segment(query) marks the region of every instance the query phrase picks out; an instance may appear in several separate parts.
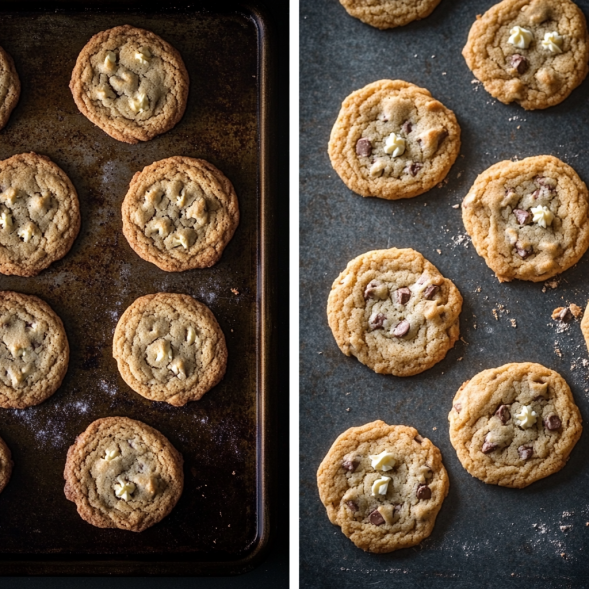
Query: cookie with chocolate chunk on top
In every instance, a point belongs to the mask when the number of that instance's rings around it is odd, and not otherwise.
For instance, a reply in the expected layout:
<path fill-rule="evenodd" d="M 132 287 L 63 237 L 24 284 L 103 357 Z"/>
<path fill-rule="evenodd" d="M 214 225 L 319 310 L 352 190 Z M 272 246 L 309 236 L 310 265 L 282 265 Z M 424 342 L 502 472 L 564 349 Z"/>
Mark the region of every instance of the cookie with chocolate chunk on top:
<path fill-rule="evenodd" d="M 0 492 L 2 492 L 8 483 L 11 476 L 14 463 L 13 463 L 10 449 L 9 449 L 4 440 L 0 438 Z"/>
<path fill-rule="evenodd" d="M 365 23 L 382 30 L 406 25 L 413 21 L 422 19 L 430 15 L 441 0 L 339 0 L 349 14 Z"/>
<path fill-rule="evenodd" d="M 8 121 L 11 113 L 18 103 L 21 89 L 20 80 L 12 58 L 1 46 L 0 48 L 0 129 L 4 128 Z"/>

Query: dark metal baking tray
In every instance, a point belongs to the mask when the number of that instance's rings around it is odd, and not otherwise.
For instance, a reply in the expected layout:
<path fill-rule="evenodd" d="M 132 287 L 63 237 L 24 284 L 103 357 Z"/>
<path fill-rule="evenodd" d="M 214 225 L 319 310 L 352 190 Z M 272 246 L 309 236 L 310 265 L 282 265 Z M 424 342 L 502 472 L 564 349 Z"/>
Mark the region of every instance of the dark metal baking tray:
<path fill-rule="evenodd" d="M 506 106 L 492 99 L 474 80 L 461 55 L 472 22 L 496 2 L 492 0 L 443 0 L 428 19 L 397 29 L 381 32 L 350 17 L 336 0 L 301 0 L 301 60 L 300 227 L 301 245 L 300 356 L 301 492 L 301 587 L 320 589 L 375 586 L 423 588 L 522 587 L 587 587 L 589 522 L 589 438 L 584 432 L 565 469 L 520 491 L 492 486 L 471 477 L 461 466 L 449 440 L 447 418 L 453 396 L 463 382 L 481 370 L 516 361 L 536 361 L 558 371 L 567 379 L 586 422 L 589 415 L 588 368 L 581 363 L 589 358 L 577 321 L 558 334 L 550 312 L 565 302 L 585 306 L 589 297 L 589 255 L 585 255 L 577 266 L 564 273 L 557 288 L 525 282 L 500 284 L 465 237 L 460 210 L 451 207 L 461 201 L 478 174 L 497 161 L 551 153 L 573 166 L 585 182 L 589 181 L 586 128 L 589 119 L 588 80 L 560 105 L 543 111 L 527 112 L 516 105 Z M 325 307 L 332 282 L 351 259 L 363 252 L 395 246 L 418 249 L 458 286 L 464 297 L 460 340 L 442 363 L 418 376 L 406 378 L 378 375 L 338 350 L 327 324 Z M 315 471 L 334 439 L 346 429 L 377 419 L 414 426 L 440 448 L 450 476 L 450 490 L 431 537 L 419 546 L 385 555 L 370 555 L 356 548 L 327 518 L 316 488 Z M 393 202 L 359 197 L 348 190 L 330 166 L 326 150 L 329 134 L 343 99 L 351 92 L 383 77 L 406 80 L 426 88 L 456 114 L 462 129 L 462 150 L 444 185 L 414 199 Z M 589 1 L 581 0 L 576 3 L 589 15 Z"/>
<path fill-rule="evenodd" d="M 20 100 L 0 138 L 0 159 L 29 150 L 48 156 L 67 172 L 79 194 L 82 217 L 81 232 L 68 255 L 35 278 L 0 277 L 0 288 L 34 294 L 46 300 L 64 321 L 71 348 L 70 368 L 60 389 L 42 405 L 24 410 L 3 410 L 0 414 L 0 434 L 12 449 L 15 466 L 12 479 L 0 498 L 0 574 L 137 574 L 146 575 L 237 574 L 259 563 L 267 545 L 269 529 L 269 400 L 272 366 L 271 330 L 274 318 L 272 157 L 270 152 L 273 101 L 272 26 L 257 3 L 159 3 L 161 7 L 135 2 L 3 2 L 0 8 L 0 43 L 13 57 L 23 86 Z M 99 417 L 121 415 L 144 421 L 162 432 L 185 457 L 185 490 L 176 508 L 161 523 L 139 534 L 99 529 L 85 523 L 63 493 L 63 471 L 67 449 L 87 425 Z M 174 154 L 204 158 L 220 168 L 232 180 L 239 198 L 241 223 L 219 262 L 213 268 L 168 274 L 137 257 L 121 233 L 121 203 L 133 174 L 152 162 Z M 123 23 L 155 31 L 180 51 L 190 75 L 190 91 L 185 116 L 173 130 L 143 144 L 129 145 L 113 140 L 78 112 L 67 85 L 78 53 L 94 33 Z M 227 338 L 229 361 L 225 378 L 199 401 L 179 408 L 143 399 L 123 383 L 112 355 L 112 335 L 119 316 L 138 296 L 161 291 L 187 293 L 211 307 Z"/>

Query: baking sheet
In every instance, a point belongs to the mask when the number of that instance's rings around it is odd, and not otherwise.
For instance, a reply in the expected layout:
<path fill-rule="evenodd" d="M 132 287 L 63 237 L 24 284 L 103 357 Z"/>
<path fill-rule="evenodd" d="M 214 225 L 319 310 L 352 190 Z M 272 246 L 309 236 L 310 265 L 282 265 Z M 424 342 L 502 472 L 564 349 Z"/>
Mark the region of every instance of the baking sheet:
<path fill-rule="evenodd" d="M 589 297 L 589 254 L 561 276 L 556 287 L 523 282 L 500 284 L 466 237 L 459 208 L 455 210 L 479 173 L 498 161 L 551 153 L 573 166 L 586 183 L 589 178 L 585 131 L 589 116 L 587 80 L 562 104 L 543 111 L 527 112 L 516 105 L 506 106 L 493 99 L 474 79 L 460 54 L 474 19 L 495 3 L 491 0 L 443 0 L 428 19 L 389 31 L 379 31 L 349 16 L 337 0 L 301 0 L 300 43 L 301 52 L 300 235 L 301 244 L 300 357 L 301 587 L 309 588 L 389 586 L 433 589 L 439 587 L 586 587 L 589 562 L 587 557 L 589 530 L 589 440 L 584 432 L 564 470 L 522 490 L 499 488 L 474 479 L 462 468 L 449 441 L 447 415 L 459 386 L 479 371 L 509 362 L 537 361 L 561 373 L 571 387 L 586 424 L 589 416 L 589 369 L 583 364 L 589 357 L 576 320 L 560 333 L 550 316 L 553 308 L 573 302 L 584 307 Z M 332 282 L 351 259 L 364 252 L 393 246 L 416 248 L 458 286 L 465 300 L 460 322 L 462 339 L 437 366 L 410 379 L 379 375 L 339 351 L 328 327 L 325 308 Z M 369 555 L 354 546 L 327 518 L 317 492 L 315 471 L 335 438 L 347 428 L 376 420 L 414 426 L 440 448 L 450 476 L 450 490 L 431 536 L 419 546 L 385 555 Z M 359 197 L 347 189 L 331 167 L 327 153 L 329 135 L 343 99 L 353 91 L 382 78 L 403 79 L 423 87 L 456 113 L 462 132 L 462 150 L 444 185 L 414 199 L 393 202 Z M 589 1 L 581 0 L 577 3 L 588 16 Z"/>

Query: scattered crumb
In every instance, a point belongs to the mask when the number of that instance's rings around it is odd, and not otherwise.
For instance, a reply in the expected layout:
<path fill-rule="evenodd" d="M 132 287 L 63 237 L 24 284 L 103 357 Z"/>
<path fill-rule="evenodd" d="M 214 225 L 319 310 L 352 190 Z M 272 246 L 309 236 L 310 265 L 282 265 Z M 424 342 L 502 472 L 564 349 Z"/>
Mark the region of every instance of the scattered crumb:
<path fill-rule="evenodd" d="M 481 288 L 480 286 L 476 288 L 475 291 L 476 293 L 480 293 L 481 292 Z"/>
<path fill-rule="evenodd" d="M 232 473 L 232 475 L 235 475 L 236 474 L 234 470 Z"/>
<path fill-rule="evenodd" d="M 542 292 L 546 292 L 546 288 L 555 289 L 557 288 L 559 284 L 559 280 L 557 279 L 552 279 L 546 282 L 545 283 Z"/>
<path fill-rule="evenodd" d="M 514 575 L 515 577 L 515 573 L 511 573 L 512 578 Z"/>
<path fill-rule="evenodd" d="M 515 319 L 512 318 L 510 319 L 511 325 L 513 328 L 517 328 L 517 324 Z"/>
<path fill-rule="evenodd" d="M 467 341 L 463 338 L 465 337 L 460 337 L 460 339 L 465 345 L 469 345 Z"/>
<path fill-rule="evenodd" d="M 347 408 L 346 411 L 349 412 L 350 412 L 350 408 Z"/>
<path fill-rule="evenodd" d="M 461 361 L 463 360 L 463 357 L 461 357 L 456 360 Z"/>
<path fill-rule="evenodd" d="M 492 312 L 496 320 L 499 320 L 499 318 L 498 314 L 497 309 L 492 309 Z"/>
<path fill-rule="evenodd" d="M 570 310 L 574 317 L 577 318 L 582 314 L 582 310 L 580 307 L 573 303 L 571 303 L 569 307 Z"/>
<path fill-rule="evenodd" d="M 424 207 L 427 206 L 427 203 L 424 203 Z"/>
<path fill-rule="evenodd" d="M 458 209 L 460 206 L 460 204 L 455 204 L 453 205 L 452 206 L 453 209 Z"/>
<path fill-rule="evenodd" d="M 521 129 L 521 125 L 518 125 L 517 128 L 518 130 Z"/>
<path fill-rule="evenodd" d="M 443 254 L 442 253 L 440 249 L 438 249 L 436 250 L 439 255 Z"/>
<path fill-rule="evenodd" d="M 586 522 L 586 527 L 589 527 L 589 522 Z"/>
<path fill-rule="evenodd" d="M 322 352 L 320 351 L 316 353 L 320 354 L 318 355 L 322 355 Z"/>
<path fill-rule="evenodd" d="M 569 531 L 568 530 L 572 527 L 569 525 L 562 525 L 564 526 L 560 526 L 560 530 L 563 532 Z"/>
<path fill-rule="evenodd" d="M 231 292 L 235 295 L 239 295 L 239 291 L 235 288 L 231 288 Z"/>
<path fill-rule="evenodd" d="M 559 555 L 563 558 L 566 558 L 566 554 L 564 552 Z"/>
<path fill-rule="evenodd" d="M 555 346 L 555 353 L 560 357 L 562 357 L 562 354 L 560 350 L 557 346 L 556 344 Z"/>
<path fill-rule="evenodd" d="M 433 431 L 437 430 L 437 427 L 433 427 L 433 429 L 432 427 Z"/>

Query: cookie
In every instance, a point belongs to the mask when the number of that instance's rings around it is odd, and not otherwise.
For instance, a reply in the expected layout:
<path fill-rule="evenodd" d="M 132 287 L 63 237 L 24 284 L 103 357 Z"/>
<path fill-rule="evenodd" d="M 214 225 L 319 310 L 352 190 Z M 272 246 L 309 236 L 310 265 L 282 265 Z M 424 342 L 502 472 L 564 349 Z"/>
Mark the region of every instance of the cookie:
<path fill-rule="evenodd" d="M 339 0 L 349 14 L 365 23 L 382 30 L 405 25 L 413 21 L 422 19 L 430 15 L 441 0 Z"/>
<path fill-rule="evenodd" d="M 581 323 L 581 328 L 588 350 L 589 348 L 589 302 L 584 313 Z"/>
<path fill-rule="evenodd" d="M 5 488 L 9 481 L 11 476 L 14 463 L 13 463 L 10 450 L 4 441 L 0 437 L 0 493 Z"/>
<path fill-rule="evenodd" d="M 454 284 L 442 276 L 435 266 L 413 249 L 392 249 L 367 252 L 352 260 L 334 282 L 329 296 L 327 310 L 329 324 L 340 350 L 348 356 L 354 356 L 377 373 L 410 376 L 423 372 L 442 360 L 459 337 L 459 317 L 462 306 L 462 296 Z"/>
<path fill-rule="evenodd" d="M 589 245 L 589 225 L 588 218 L 589 204 L 587 187 L 572 168 L 553 156 L 537 156 L 518 161 L 502 161 L 492 166 L 478 176 L 462 204 L 462 216 L 465 227 L 472 240 L 478 254 L 482 256 L 501 282 L 516 279 L 536 282 L 545 280 L 567 269 L 579 261 Z"/>
<path fill-rule="evenodd" d="M 187 157 L 175 156 L 156 162 L 136 173 L 132 180 L 122 206 L 123 232 L 133 250 L 142 258 L 169 272 L 183 271 L 188 269 L 210 267 L 218 261 L 225 247 L 232 237 L 239 222 L 239 208 L 236 194 L 232 184 L 221 171 L 207 161 Z"/>
<path fill-rule="evenodd" d="M 7 275 L 34 276 L 67 254 L 78 234 L 80 227 L 80 208 L 76 190 L 65 172 L 48 158 L 31 152 L 16 155 L 0 162 L 0 272 Z"/>
<path fill-rule="evenodd" d="M 332 166 L 349 189 L 365 197 L 377 197 L 392 200 L 414 197 L 429 190 L 444 179 L 457 157 L 460 149 L 460 128 L 453 112 L 432 97 L 428 90 L 400 80 L 379 80 L 353 93 L 345 99 L 331 134 L 328 151 Z"/>
<path fill-rule="evenodd" d="M 547 108 L 563 101 L 584 79 L 588 73 L 589 50 L 589 39 L 585 17 L 579 8 L 569 0 L 504 0 L 491 8 L 472 25 L 463 54 L 468 66 L 492 96 L 504 103 L 516 102 L 528 110 Z"/>
<path fill-rule="evenodd" d="M 164 401 L 175 406 L 182 406 L 191 401 L 198 400 L 222 379 L 225 373 L 228 355 L 224 335 L 216 319 L 208 307 L 187 295 L 166 293 L 141 296 L 124 312 L 116 326 L 113 343 L 113 354 L 122 377 L 135 392 L 153 401 Z"/>
<path fill-rule="evenodd" d="M 16 106 L 20 96 L 21 87 L 19 79 L 12 57 L 0 46 L 0 129 L 4 128 L 7 123 L 11 113 Z"/>
<path fill-rule="evenodd" d="M 439 450 L 428 438 L 422 438 L 413 427 L 391 426 L 380 420 L 358 427 L 350 428 L 337 438 L 319 467 L 317 477 L 320 498 L 332 523 L 339 526 L 344 534 L 358 547 L 373 553 L 384 553 L 416 545 L 432 533 L 436 517 L 449 490 L 449 479 Z"/>
<path fill-rule="evenodd" d="M 21 409 L 38 404 L 54 394 L 59 387 L 67 371 L 69 359 L 69 346 L 63 323 L 47 303 L 34 296 L 3 290 L 0 294 L 0 407 Z"/>
<path fill-rule="evenodd" d="M 148 140 L 171 129 L 181 120 L 186 107 L 189 85 L 188 73 L 180 54 L 168 43 L 152 32 L 125 25 L 100 32 L 92 37 L 79 54 L 72 75 L 70 86 L 74 99 L 81 113 L 110 136 L 120 141 L 132 144 Z"/>
<path fill-rule="evenodd" d="M 486 483 L 515 488 L 523 488 L 562 469 L 582 433 L 581 416 L 566 381 L 556 372 L 539 364 L 529 363 L 513 363 L 479 373 L 472 380 L 465 382 L 455 395 L 449 417 L 451 442 L 463 466 L 470 474 Z"/>
<path fill-rule="evenodd" d="M 99 528 L 117 528 L 136 532 L 140 532 L 159 522 L 171 512 L 182 494 L 184 478 L 182 456 L 160 432 L 141 422 L 124 417 L 108 417 L 92 422 L 68 450 L 64 473 L 66 498 L 75 503 L 79 514 L 87 522 Z"/>

